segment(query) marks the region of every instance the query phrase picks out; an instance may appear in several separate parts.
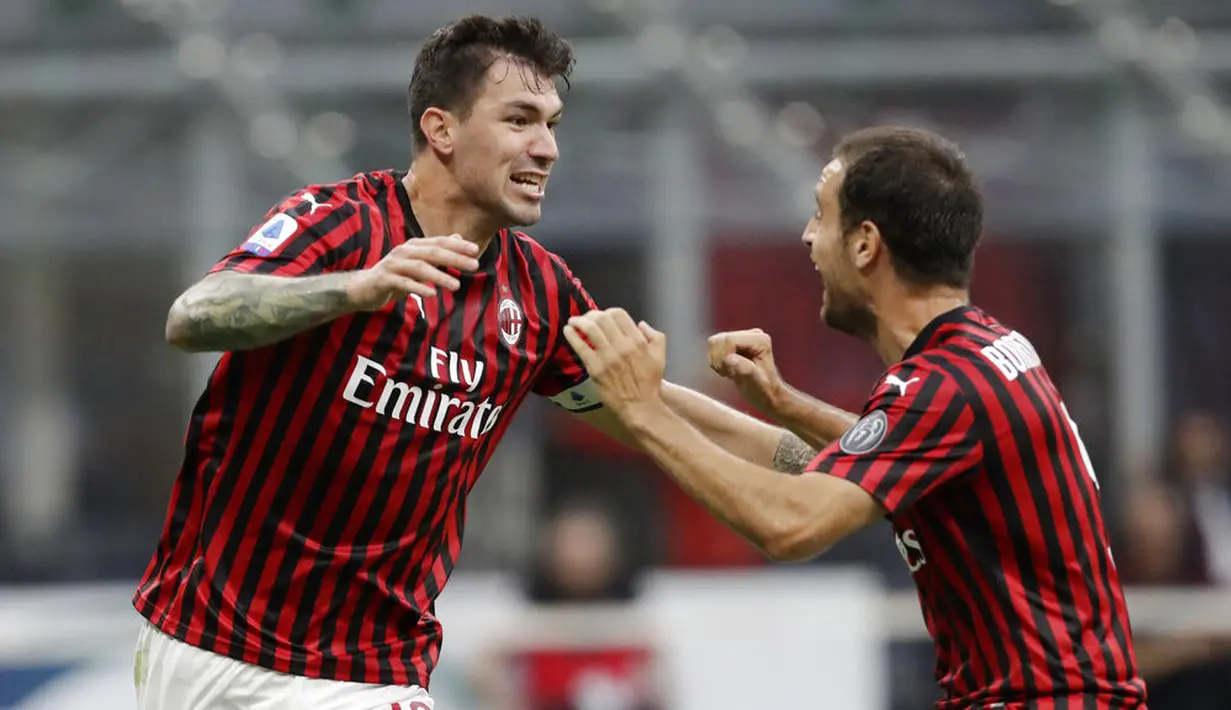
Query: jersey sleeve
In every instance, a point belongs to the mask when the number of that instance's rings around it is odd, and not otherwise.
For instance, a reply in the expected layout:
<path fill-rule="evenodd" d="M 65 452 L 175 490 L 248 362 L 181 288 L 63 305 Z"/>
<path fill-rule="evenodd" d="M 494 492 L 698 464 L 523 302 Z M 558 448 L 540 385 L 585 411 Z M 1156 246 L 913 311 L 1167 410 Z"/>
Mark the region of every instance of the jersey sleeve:
<path fill-rule="evenodd" d="M 533 390 L 536 394 L 550 398 L 552 402 L 569 412 L 581 413 L 598 409 L 602 403 L 581 361 L 563 336 L 563 328 L 571 317 L 583 314 L 598 307 L 581 282 L 572 273 L 563 260 L 553 254 L 551 258 L 559 301 L 557 311 L 559 317 L 555 326 L 560 331 L 555 334 L 555 343 L 547 364 L 536 382 Z"/>
<path fill-rule="evenodd" d="M 869 401 L 860 420 L 837 441 L 819 453 L 806 470 L 829 474 L 855 483 L 881 503 L 891 517 L 903 512 L 937 487 L 974 469 L 982 453 L 971 407 L 960 388 L 946 372 L 926 367 L 904 365 L 890 372 Z"/>
<path fill-rule="evenodd" d="M 311 275 L 354 268 L 350 261 L 361 253 L 358 236 L 364 230 L 362 214 L 354 202 L 347 199 L 344 193 L 330 188 L 308 188 L 291 194 L 267 212 L 262 223 L 251 230 L 246 240 L 225 256 L 212 268 L 211 272 L 230 270 L 248 273 L 287 276 Z"/>

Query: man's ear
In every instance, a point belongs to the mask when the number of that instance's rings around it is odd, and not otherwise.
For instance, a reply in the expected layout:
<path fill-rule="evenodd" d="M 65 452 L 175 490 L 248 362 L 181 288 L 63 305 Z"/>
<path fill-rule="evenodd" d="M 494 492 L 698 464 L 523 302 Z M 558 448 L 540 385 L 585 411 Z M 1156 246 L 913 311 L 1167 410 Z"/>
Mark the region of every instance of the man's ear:
<path fill-rule="evenodd" d="M 426 110 L 420 120 L 420 127 L 429 145 L 435 152 L 446 155 L 453 153 L 457 130 L 457 122 L 452 113 L 442 109 L 433 107 Z"/>
<path fill-rule="evenodd" d="M 865 220 L 858 225 L 847 241 L 848 254 L 856 268 L 863 270 L 872 266 L 884 251 L 884 244 L 882 236 L 874 222 Z"/>

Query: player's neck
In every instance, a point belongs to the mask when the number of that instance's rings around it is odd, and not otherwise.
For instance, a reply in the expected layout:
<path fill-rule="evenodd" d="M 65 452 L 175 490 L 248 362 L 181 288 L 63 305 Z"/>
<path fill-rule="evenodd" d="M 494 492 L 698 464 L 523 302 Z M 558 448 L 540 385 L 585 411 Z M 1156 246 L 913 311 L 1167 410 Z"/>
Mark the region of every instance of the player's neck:
<path fill-rule="evenodd" d="M 467 199 L 460 187 L 443 167 L 433 161 L 416 160 L 403 180 L 403 184 L 410 198 L 414 216 L 425 236 L 446 236 L 457 234 L 485 250 L 495 235 L 504 225 L 496 223 L 486 214 Z"/>
<path fill-rule="evenodd" d="M 880 299 L 875 307 L 876 319 L 876 332 L 870 342 L 887 367 L 902 361 L 907 350 L 925 328 L 937 317 L 958 307 L 970 304 L 967 290 L 948 287 L 930 287 L 923 289 L 901 285 L 891 297 Z"/>

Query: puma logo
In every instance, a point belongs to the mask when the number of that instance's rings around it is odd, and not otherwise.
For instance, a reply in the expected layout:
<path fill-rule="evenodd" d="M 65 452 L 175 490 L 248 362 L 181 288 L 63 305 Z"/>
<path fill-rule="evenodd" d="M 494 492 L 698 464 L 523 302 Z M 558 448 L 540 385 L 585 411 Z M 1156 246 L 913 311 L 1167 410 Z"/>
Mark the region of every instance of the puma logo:
<path fill-rule="evenodd" d="M 909 385 L 919 381 L 919 377 L 914 377 L 904 381 L 899 378 L 896 374 L 890 374 L 885 378 L 884 382 L 889 385 L 897 387 L 899 390 L 899 396 L 905 396 Z"/>
<path fill-rule="evenodd" d="M 308 192 L 304 192 L 300 197 L 311 205 L 310 215 L 313 215 L 318 208 L 326 208 L 330 205 L 318 203 L 314 195 Z"/>

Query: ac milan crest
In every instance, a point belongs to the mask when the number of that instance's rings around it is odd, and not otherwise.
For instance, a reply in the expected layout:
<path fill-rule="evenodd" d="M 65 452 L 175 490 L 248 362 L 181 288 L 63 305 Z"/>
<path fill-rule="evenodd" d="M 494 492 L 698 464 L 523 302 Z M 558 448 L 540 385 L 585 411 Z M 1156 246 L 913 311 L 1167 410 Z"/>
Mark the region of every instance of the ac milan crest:
<path fill-rule="evenodd" d="M 509 298 L 505 298 L 500 301 L 498 308 L 498 325 L 502 339 L 510 347 L 516 346 L 520 340 L 524 329 L 524 316 L 521 308 L 516 302 Z"/>

